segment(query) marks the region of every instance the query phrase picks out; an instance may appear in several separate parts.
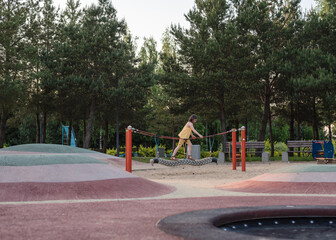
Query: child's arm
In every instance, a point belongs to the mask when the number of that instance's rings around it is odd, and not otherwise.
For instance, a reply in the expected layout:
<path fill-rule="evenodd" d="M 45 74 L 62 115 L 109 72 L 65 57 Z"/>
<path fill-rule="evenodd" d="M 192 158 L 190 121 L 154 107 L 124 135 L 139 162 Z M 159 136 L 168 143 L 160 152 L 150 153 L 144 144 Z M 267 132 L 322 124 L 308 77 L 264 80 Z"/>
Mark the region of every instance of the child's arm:
<path fill-rule="evenodd" d="M 197 132 L 194 128 L 192 123 L 191 122 L 187 123 L 189 124 L 189 126 L 195 134 L 196 134 L 201 138 L 203 138 L 203 136 Z M 193 138 L 196 137 L 192 134 L 191 134 Z"/>

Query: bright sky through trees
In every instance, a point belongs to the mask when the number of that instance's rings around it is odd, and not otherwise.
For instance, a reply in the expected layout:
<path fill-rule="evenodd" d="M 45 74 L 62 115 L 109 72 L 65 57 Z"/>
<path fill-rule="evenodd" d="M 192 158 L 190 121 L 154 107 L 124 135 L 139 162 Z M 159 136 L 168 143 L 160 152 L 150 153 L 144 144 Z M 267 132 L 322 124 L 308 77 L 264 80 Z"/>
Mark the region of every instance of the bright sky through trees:
<path fill-rule="evenodd" d="M 119 18 L 124 18 L 133 36 L 137 36 L 139 38 L 138 43 L 138 48 L 141 47 L 144 37 L 152 37 L 158 42 L 158 50 L 161 50 L 161 41 L 162 35 L 166 28 L 172 24 L 176 24 L 180 23 L 183 27 L 188 25 L 183 15 L 188 12 L 194 6 L 194 0 L 128 0 L 111 0 L 118 13 Z M 302 0 L 301 3 L 302 9 L 309 9 L 316 4 L 314 0 Z M 54 5 L 64 8 L 67 0 L 54 0 Z M 80 0 L 82 7 L 93 3 L 97 3 L 99 0 Z"/>

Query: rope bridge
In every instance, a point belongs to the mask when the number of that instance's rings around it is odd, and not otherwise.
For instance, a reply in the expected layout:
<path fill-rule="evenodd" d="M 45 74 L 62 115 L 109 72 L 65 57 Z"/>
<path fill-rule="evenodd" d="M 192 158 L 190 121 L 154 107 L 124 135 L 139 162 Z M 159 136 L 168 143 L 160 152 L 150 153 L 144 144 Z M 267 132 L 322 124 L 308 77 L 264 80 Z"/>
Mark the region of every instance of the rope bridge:
<path fill-rule="evenodd" d="M 175 161 L 171 160 L 168 160 L 160 158 L 155 158 L 150 160 L 151 165 L 153 166 L 155 162 L 156 163 L 161 164 L 167 166 L 175 166 L 184 165 L 201 166 L 210 163 L 216 163 L 217 165 L 217 158 L 212 157 L 208 157 L 200 160 L 198 160 L 180 159 Z"/>
<path fill-rule="evenodd" d="M 187 139 L 175 137 L 168 136 L 164 136 L 148 132 L 133 128 L 132 127 L 132 131 L 139 134 L 151 137 L 167 139 L 176 140 L 181 140 L 179 139 L 187 140 L 196 139 L 200 139 L 200 137 L 188 138 Z M 227 134 L 232 132 L 236 130 L 233 130 L 235 129 L 228 131 L 215 134 L 204 136 L 202 137 L 204 138 L 208 138 L 221 135 Z"/>
<path fill-rule="evenodd" d="M 177 160 L 168 160 L 161 158 L 156 158 L 149 160 L 153 167 L 154 163 L 158 164 L 161 164 L 167 166 L 174 166 L 185 165 L 200 166 L 211 163 L 213 163 L 213 162 L 217 164 L 217 158 L 211 157 L 211 153 L 213 144 L 211 145 L 210 143 L 210 157 L 204 158 L 200 160 L 181 159 Z M 133 128 L 132 131 L 139 134 L 146 136 L 153 137 L 155 140 L 156 145 L 157 149 L 157 152 L 159 152 L 159 143 L 158 138 L 164 139 L 179 140 L 181 139 L 186 140 L 194 139 L 198 139 L 201 137 L 196 137 L 187 139 L 175 137 L 168 136 L 164 136 L 156 134 Z M 236 130 L 231 130 L 229 131 L 223 132 L 215 134 L 204 136 L 202 137 L 205 138 L 209 138 L 213 137 L 230 133 Z M 210 142 L 211 144 L 211 139 Z"/>
<path fill-rule="evenodd" d="M 153 137 L 155 141 L 157 148 L 157 152 L 159 152 L 159 139 L 183 140 L 198 139 L 201 137 L 195 137 L 186 139 L 182 138 L 167 136 L 160 135 L 133 128 L 129 125 L 126 131 L 126 171 L 132 172 L 132 132 L 146 136 Z M 152 165 L 157 164 L 162 164 L 167 166 L 190 165 L 195 166 L 199 166 L 211 163 L 218 163 L 217 159 L 211 156 L 211 154 L 213 143 L 211 145 L 211 138 L 210 141 L 210 157 L 204 158 L 200 160 L 181 159 L 177 160 L 167 160 L 159 157 L 151 159 L 150 162 Z M 232 160 L 233 170 L 236 170 L 236 133 L 237 129 L 232 129 L 232 130 L 214 134 L 205 136 L 202 138 L 209 138 L 226 134 L 232 133 L 232 143 L 233 155 Z M 241 157 L 242 155 L 242 171 L 245 171 L 245 143 L 246 139 L 245 130 L 244 126 L 237 130 L 241 130 L 242 147 L 241 148 L 242 152 Z"/>

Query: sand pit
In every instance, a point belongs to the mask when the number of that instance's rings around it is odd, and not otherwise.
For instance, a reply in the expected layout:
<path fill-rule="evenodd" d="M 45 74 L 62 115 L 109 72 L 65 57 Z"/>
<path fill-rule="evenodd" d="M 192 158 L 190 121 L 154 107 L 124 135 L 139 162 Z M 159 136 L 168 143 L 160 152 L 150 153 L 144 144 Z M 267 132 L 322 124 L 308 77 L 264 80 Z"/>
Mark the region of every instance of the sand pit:
<path fill-rule="evenodd" d="M 210 164 L 197 167 L 188 165 L 182 166 L 170 167 L 159 165 L 150 166 L 145 167 L 145 165 L 141 166 L 135 166 L 133 169 L 133 173 L 138 176 L 160 183 L 172 183 L 174 184 L 179 183 L 189 185 L 193 187 L 208 188 L 213 188 L 219 185 L 241 181 L 245 180 L 289 166 L 311 164 L 315 162 L 305 162 L 287 163 L 278 161 L 265 164 L 260 162 L 247 162 L 246 167 L 246 172 L 241 172 L 241 167 L 237 167 L 237 170 L 232 170 L 232 166 L 230 162 L 223 165 Z"/>
<path fill-rule="evenodd" d="M 279 161 L 266 164 L 258 162 L 248 162 L 246 168 L 246 172 L 242 172 L 240 167 L 233 171 L 230 163 L 222 165 L 210 164 L 199 167 L 187 166 L 168 167 L 156 165 L 152 168 L 135 168 L 133 173 L 143 178 L 159 183 L 170 185 L 180 189 L 179 195 L 187 197 L 189 195 L 194 197 L 201 196 L 221 196 L 224 194 L 228 195 L 237 193 L 242 196 L 252 194 L 289 194 L 336 195 L 336 166 L 327 164 L 319 165 L 312 161 L 287 163 Z M 226 193 L 219 193 L 213 190 L 222 190 Z"/>

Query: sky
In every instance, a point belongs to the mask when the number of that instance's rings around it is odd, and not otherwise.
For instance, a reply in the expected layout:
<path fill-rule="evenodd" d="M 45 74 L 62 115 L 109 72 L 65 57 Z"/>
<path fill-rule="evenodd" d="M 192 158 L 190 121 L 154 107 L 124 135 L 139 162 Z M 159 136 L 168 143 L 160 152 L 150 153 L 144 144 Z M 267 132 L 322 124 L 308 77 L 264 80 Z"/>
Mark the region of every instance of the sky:
<path fill-rule="evenodd" d="M 139 49 L 143 42 L 143 37 L 153 37 L 157 43 L 157 49 L 161 50 L 161 41 L 163 32 L 172 24 L 180 24 L 181 26 L 188 27 L 188 24 L 184 16 L 194 5 L 194 0 L 112 0 L 113 5 L 117 11 L 117 15 L 119 19 L 125 19 L 126 22 L 133 36 L 138 38 L 137 44 Z M 310 9 L 311 7 L 316 5 L 314 0 L 301 0 L 301 5 L 303 12 Z M 98 0 L 80 0 L 81 4 L 81 8 L 98 2 Z M 54 0 L 54 5 L 64 9 L 67 0 Z"/>

